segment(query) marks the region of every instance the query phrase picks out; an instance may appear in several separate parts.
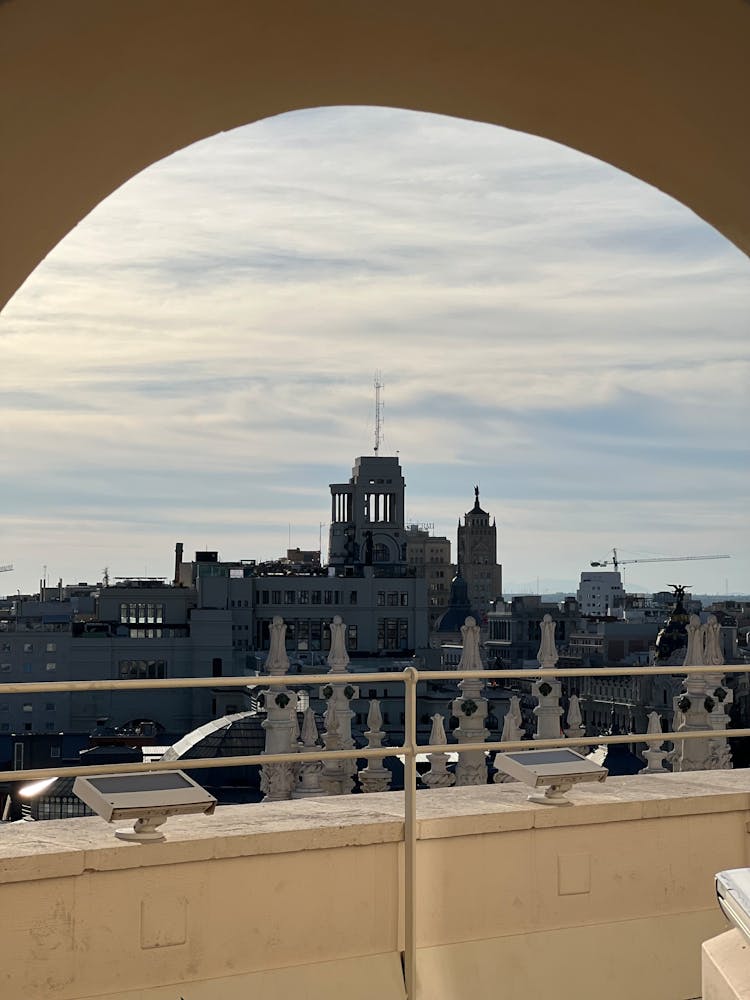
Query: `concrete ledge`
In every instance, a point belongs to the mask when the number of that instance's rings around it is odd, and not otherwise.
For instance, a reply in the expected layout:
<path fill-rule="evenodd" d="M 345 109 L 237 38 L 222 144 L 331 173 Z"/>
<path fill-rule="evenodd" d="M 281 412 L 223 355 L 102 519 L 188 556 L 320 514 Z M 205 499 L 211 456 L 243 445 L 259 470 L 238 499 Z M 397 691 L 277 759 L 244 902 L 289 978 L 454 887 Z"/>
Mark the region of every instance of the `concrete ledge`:
<path fill-rule="evenodd" d="M 750 943 L 736 928 L 732 929 L 704 943 L 702 950 L 702 1000 L 750 1000 Z"/>
<path fill-rule="evenodd" d="M 151 845 L 128 844 L 114 839 L 114 828 L 96 817 L 0 826 L 0 884 L 73 875 L 88 871 L 109 871 L 228 858 L 399 842 L 403 837 L 404 794 L 397 792 L 263 804 L 220 806 L 213 817 L 174 817 L 166 824 L 167 842 Z M 426 840 L 536 829 L 550 829 L 684 816 L 695 816 L 740 811 L 750 813 L 750 771 L 711 771 L 613 778 L 602 784 L 580 785 L 569 794 L 576 807 L 563 809 L 529 803 L 527 786 L 515 783 L 419 791 L 417 799 L 419 840 Z"/>

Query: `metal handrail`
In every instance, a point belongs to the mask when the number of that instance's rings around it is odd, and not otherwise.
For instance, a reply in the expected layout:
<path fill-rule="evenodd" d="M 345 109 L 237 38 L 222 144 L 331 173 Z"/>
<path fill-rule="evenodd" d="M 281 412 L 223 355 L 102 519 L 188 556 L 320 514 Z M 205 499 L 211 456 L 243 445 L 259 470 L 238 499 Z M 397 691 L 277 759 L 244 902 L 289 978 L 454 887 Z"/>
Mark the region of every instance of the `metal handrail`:
<path fill-rule="evenodd" d="M 399 672 L 358 672 L 312 674 L 254 675 L 214 678 L 174 678 L 51 682 L 1 683 L 0 691 L 7 693 L 40 693 L 50 691 L 72 691 L 241 687 L 264 687 L 326 685 L 363 682 L 382 683 L 384 679 L 404 684 L 405 706 L 405 743 L 397 746 L 329 751 L 324 749 L 272 754 L 265 753 L 230 757 L 70 767 L 42 768 L 0 772 L 0 781 L 32 780 L 59 776 L 62 770 L 68 776 L 219 767 L 250 766 L 289 762 L 305 763 L 323 760 L 355 760 L 364 757 L 378 759 L 398 755 L 404 757 L 404 975 L 407 1000 L 416 1000 L 416 859 L 417 825 L 416 814 L 417 754 L 455 752 L 458 745 L 461 753 L 528 749 L 530 740 L 500 741 L 455 744 L 417 744 L 417 686 L 420 680 L 454 680 L 472 678 L 509 680 L 599 676 L 652 676 L 742 673 L 750 672 L 749 665 L 725 664 L 694 667 L 615 667 L 506 670 L 423 670 L 410 666 Z M 659 743 L 698 739 L 750 737 L 750 728 L 739 729 L 627 734 L 615 736 L 573 737 L 533 740 L 534 749 L 543 749 L 564 746 L 608 745 L 630 743 Z"/>

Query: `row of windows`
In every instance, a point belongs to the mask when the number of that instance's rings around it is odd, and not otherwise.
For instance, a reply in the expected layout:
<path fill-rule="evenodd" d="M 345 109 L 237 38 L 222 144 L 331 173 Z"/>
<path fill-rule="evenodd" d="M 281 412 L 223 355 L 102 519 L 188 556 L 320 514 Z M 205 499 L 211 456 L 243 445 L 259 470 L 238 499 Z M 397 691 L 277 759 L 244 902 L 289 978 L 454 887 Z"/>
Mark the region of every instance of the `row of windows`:
<path fill-rule="evenodd" d="M 250 606 L 248 600 L 237 600 L 231 600 L 230 604 L 232 608 L 239 608 L 244 607 L 246 608 Z"/>
<path fill-rule="evenodd" d="M 6 673 L 11 672 L 13 668 L 13 664 L 9 662 L 2 662 L 0 665 L 0 672 Z M 31 673 L 33 669 L 33 664 L 26 662 L 22 664 L 22 669 L 24 673 Z M 56 670 L 57 663 L 51 661 L 46 663 L 45 669 L 50 672 Z"/>
<path fill-rule="evenodd" d="M 44 725 L 45 731 L 53 732 L 57 730 L 57 727 L 54 721 L 47 721 Z M 0 722 L 0 731 L 5 732 L 9 732 L 11 727 L 9 722 Z M 23 727 L 25 732 L 32 732 L 32 723 L 26 722 Z M 59 750 L 57 754 L 51 753 L 51 756 L 60 756 Z"/>
<path fill-rule="evenodd" d="M 46 702 L 44 706 L 44 711 L 55 711 L 55 702 Z M 0 712 L 9 711 L 10 709 L 10 702 L 0 702 Z M 26 712 L 32 712 L 32 703 L 25 702 L 22 706 L 22 710 Z"/>
<path fill-rule="evenodd" d="M 37 651 L 42 651 L 42 647 L 44 646 L 46 652 L 57 652 L 57 645 L 53 642 L 48 642 L 46 643 L 37 643 Z M 12 652 L 11 642 L 4 642 L 0 643 L 0 653 L 8 653 Z M 25 642 L 23 645 L 23 653 L 30 653 L 34 652 L 35 646 L 34 642 Z"/>
<path fill-rule="evenodd" d="M 156 639 L 178 637 L 185 637 L 187 634 L 185 627 L 179 628 L 145 627 L 131 627 L 127 633 L 128 637 L 132 639 Z"/>
<path fill-rule="evenodd" d="M 408 606 L 408 592 L 400 592 L 394 591 L 388 592 L 382 591 L 378 591 L 376 597 L 376 606 Z"/>
<path fill-rule="evenodd" d="M 120 622 L 123 624 L 159 624 L 164 622 L 164 605 L 160 603 L 138 602 L 120 603 Z"/>
<path fill-rule="evenodd" d="M 339 605 L 343 603 L 343 593 L 339 590 L 327 590 L 323 591 L 317 590 L 261 590 L 258 595 L 258 605 L 305 605 L 309 604 L 316 605 Z M 349 605 L 358 605 L 358 593 L 355 589 L 349 592 L 348 601 Z"/>
<path fill-rule="evenodd" d="M 119 661 L 119 676 L 123 679 L 161 679 L 167 677 L 167 665 L 165 660 L 159 660 L 128 659 Z"/>
<path fill-rule="evenodd" d="M 287 649 L 301 651 L 328 651 L 330 647 L 330 623 L 315 619 L 287 620 L 285 622 L 286 627 L 285 642 Z M 257 648 L 268 649 L 270 645 L 270 620 L 260 620 L 257 624 Z M 347 650 L 356 651 L 358 647 L 358 630 L 357 625 L 347 625 Z"/>

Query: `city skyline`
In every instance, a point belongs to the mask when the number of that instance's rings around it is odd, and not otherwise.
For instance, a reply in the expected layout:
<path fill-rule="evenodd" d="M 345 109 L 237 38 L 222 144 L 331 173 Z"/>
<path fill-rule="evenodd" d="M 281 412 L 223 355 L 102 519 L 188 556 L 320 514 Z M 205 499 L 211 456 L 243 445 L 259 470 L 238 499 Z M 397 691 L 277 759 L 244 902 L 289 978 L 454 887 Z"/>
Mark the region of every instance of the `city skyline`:
<path fill-rule="evenodd" d="M 386 109 L 316 109 L 285 115 L 209 139 L 156 164 L 109 197 L 48 256 L 0 316 L 6 401 L 2 436 L 5 490 L 0 519 L 0 564 L 13 562 L 17 571 L 0 577 L 0 591 L 32 590 L 47 565 L 49 579 L 99 579 L 106 564 L 113 575 L 169 575 L 173 542 L 219 550 L 223 558 L 274 558 L 291 545 L 317 549 L 321 522 L 328 522 L 328 483 L 347 478 L 355 457 L 373 451 L 373 372 L 380 368 L 385 382 L 385 454 L 399 453 L 407 484 L 407 521 L 428 521 L 455 543 L 456 519 L 472 506 L 474 483 L 499 527 L 499 555 L 509 587 L 521 581 L 572 578 L 616 547 L 623 558 L 729 552 L 732 560 L 637 568 L 638 582 L 653 590 L 684 580 L 697 592 L 750 591 L 750 549 L 746 530 L 747 456 L 741 440 L 748 415 L 746 333 L 750 291 L 745 257 L 682 205 L 611 167 L 544 140 L 486 125 Z"/>

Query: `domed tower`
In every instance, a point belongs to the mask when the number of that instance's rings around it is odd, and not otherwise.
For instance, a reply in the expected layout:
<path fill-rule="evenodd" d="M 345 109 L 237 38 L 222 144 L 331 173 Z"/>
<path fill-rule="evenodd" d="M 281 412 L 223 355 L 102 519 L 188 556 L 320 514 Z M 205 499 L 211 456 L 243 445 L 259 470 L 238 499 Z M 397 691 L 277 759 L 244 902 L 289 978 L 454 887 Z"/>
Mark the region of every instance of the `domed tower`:
<path fill-rule="evenodd" d="M 684 607 L 683 602 L 685 595 L 685 586 L 673 585 L 675 593 L 675 604 L 665 624 L 658 634 L 656 640 L 656 664 L 668 663 L 675 654 L 687 647 L 687 627 L 689 620 L 689 616 Z"/>
<path fill-rule="evenodd" d="M 472 616 L 478 623 L 481 619 L 477 612 L 473 609 L 470 601 L 468 585 L 462 575 L 460 564 L 451 585 L 449 604 L 448 608 L 437 620 L 435 624 L 435 632 L 442 635 L 459 633 L 467 617 Z"/>
<path fill-rule="evenodd" d="M 497 563 L 497 529 L 494 517 L 491 524 L 489 513 L 482 509 L 479 502 L 479 487 L 476 485 L 474 507 L 464 515 L 464 525 L 459 520 L 457 536 L 458 562 L 468 589 L 469 602 L 479 611 L 478 621 L 483 622 L 490 607 L 490 602 L 502 596 L 502 566 Z"/>

